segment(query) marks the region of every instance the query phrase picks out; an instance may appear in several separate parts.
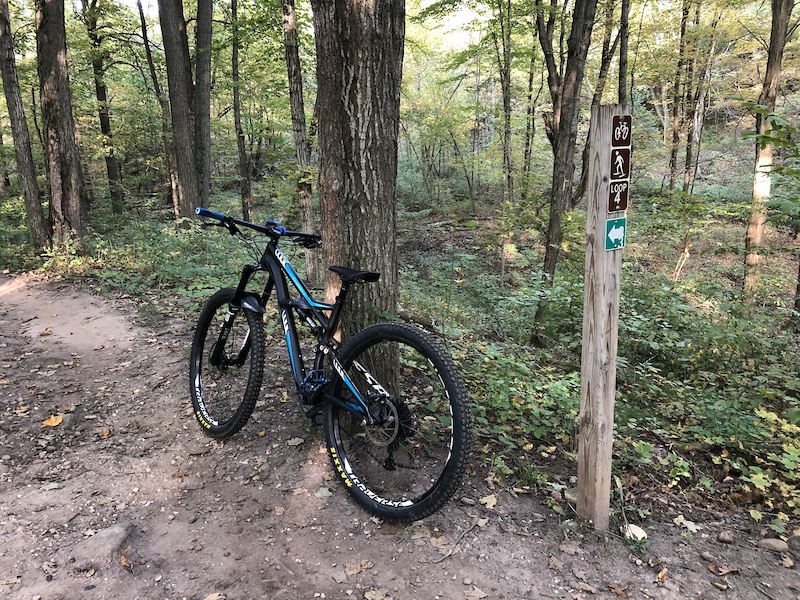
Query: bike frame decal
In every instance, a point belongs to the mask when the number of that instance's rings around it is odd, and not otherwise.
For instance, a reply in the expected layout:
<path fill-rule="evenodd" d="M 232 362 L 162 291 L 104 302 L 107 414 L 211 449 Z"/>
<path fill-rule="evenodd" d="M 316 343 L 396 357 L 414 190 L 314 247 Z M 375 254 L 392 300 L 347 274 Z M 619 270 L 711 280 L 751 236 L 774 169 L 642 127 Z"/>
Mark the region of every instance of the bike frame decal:
<path fill-rule="evenodd" d="M 366 403 L 353 382 L 346 372 L 336 356 L 332 354 L 331 357 L 332 363 L 337 373 L 359 403 L 359 405 L 353 405 L 352 403 L 348 403 L 360 412 L 371 422 L 372 420 Z"/>
<path fill-rule="evenodd" d="M 274 250 L 274 255 L 281 266 L 283 271 L 288 275 L 292 283 L 297 289 L 312 308 L 323 310 L 331 310 L 333 305 L 316 301 L 311 297 L 310 293 L 291 264 L 277 245 Z"/>
<path fill-rule="evenodd" d="M 388 396 L 390 395 L 386 390 L 364 366 L 359 362 L 355 360 L 354 366 L 362 373 L 369 384 L 376 392 L 384 396 Z"/>
<path fill-rule="evenodd" d="M 281 309 L 281 318 L 285 334 L 285 338 L 286 342 L 292 370 L 296 380 L 300 377 L 302 369 L 299 364 L 299 355 L 292 342 L 291 323 L 291 318 L 288 309 Z"/>

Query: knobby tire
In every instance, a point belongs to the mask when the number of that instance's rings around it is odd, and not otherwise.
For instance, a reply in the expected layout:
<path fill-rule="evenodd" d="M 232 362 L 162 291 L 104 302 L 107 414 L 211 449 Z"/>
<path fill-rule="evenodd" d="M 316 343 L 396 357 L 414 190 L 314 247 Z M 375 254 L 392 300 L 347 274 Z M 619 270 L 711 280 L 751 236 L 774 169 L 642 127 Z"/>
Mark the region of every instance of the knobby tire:
<path fill-rule="evenodd" d="M 452 359 L 431 337 L 420 330 L 404 323 L 390 322 L 370 326 L 353 336 L 339 351 L 339 360 L 359 389 L 385 417 L 380 425 L 365 425 L 349 411 L 331 404 L 326 407 L 324 425 L 328 452 L 337 475 L 353 498 L 369 512 L 387 521 L 406 522 L 422 519 L 439 509 L 456 491 L 464 475 L 470 446 L 470 415 L 465 387 Z M 340 379 L 333 392 L 346 403 L 353 398 Z"/>
<path fill-rule="evenodd" d="M 261 388 L 265 361 L 264 328 L 261 314 L 245 308 L 233 310 L 234 318 L 221 359 L 217 365 L 211 364 L 211 356 L 219 341 L 222 324 L 235 292 L 234 288 L 224 288 L 212 296 L 201 313 L 193 341 L 190 358 L 190 392 L 195 416 L 206 434 L 213 438 L 224 438 L 232 436 L 244 426 L 254 410 Z"/>

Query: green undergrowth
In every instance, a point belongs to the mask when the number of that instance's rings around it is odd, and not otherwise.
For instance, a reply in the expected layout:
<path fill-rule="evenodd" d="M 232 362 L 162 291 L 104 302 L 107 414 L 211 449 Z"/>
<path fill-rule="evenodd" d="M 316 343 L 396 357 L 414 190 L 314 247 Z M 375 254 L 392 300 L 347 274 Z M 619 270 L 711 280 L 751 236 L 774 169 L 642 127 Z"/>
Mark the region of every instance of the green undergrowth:
<path fill-rule="evenodd" d="M 682 494 L 702 505 L 719 501 L 746 508 L 752 516 L 780 532 L 800 520 L 800 384 L 797 319 L 786 301 L 794 272 L 778 269 L 763 283 L 762 306 L 754 309 L 739 303 L 736 277 L 739 261 L 730 260 L 730 248 L 708 243 L 699 233 L 713 231 L 713 239 L 734 241 L 741 227 L 736 211 L 719 209 L 697 213 L 695 229 L 655 222 L 659 210 L 641 210 L 623 259 L 615 420 L 614 473 L 624 490 L 617 505 L 629 515 L 647 511 L 632 500 L 647 489 Z M 583 223 L 578 212 L 568 218 L 559 273 L 551 286 L 542 286 L 539 234 L 533 230 L 506 234 L 496 221 L 473 219 L 437 219 L 437 226 L 428 228 L 424 215 L 406 216 L 400 240 L 401 312 L 431 319 L 467 381 L 473 408 L 476 459 L 486 461 L 496 481 L 511 488 L 548 492 L 563 490 L 577 471 L 581 338 L 583 307 Z M 0 228 L 0 245 L 11 269 L 27 269 L 33 264 L 50 274 L 90 279 L 96 288 L 139 298 L 158 313 L 196 315 L 204 299 L 221 286 L 234 284 L 248 252 L 221 229 L 203 229 L 193 220 L 177 225 L 162 202 L 144 202 L 135 216 L 96 215 L 83 255 L 70 248 L 40 256 L 25 250 L 24 235 L 5 212 Z M 239 214 L 236 197 L 221 196 L 212 203 L 216 210 Z M 691 238 L 692 252 L 679 277 L 673 277 L 676 260 Z"/>
<path fill-rule="evenodd" d="M 623 264 L 615 418 L 615 474 L 633 488 L 648 486 L 665 492 L 686 494 L 702 507 L 718 500 L 747 508 L 754 516 L 780 532 L 800 518 L 800 376 L 798 369 L 798 334 L 792 329 L 797 318 L 775 290 L 763 309 L 750 309 L 739 302 L 736 290 L 717 274 L 731 267 L 715 262 L 713 252 L 696 261 L 685 279 L 673 281 L 671 268 L 659 270 L 645 264 L 642 247 L 651 247 L 644 238 L 639 248 L 631 248 Z M 519 235 L 502 263 L 496 237 L 459 224 L 445 235 L 446 243 L 415 244 L 432 250 L 409 255 L 403 271 L 405 310 L 431 317 L 445 337 L 470 388 L 479 453 L 508 486 L 556 490 L 577 470 L 577 424 L 580 401 L 580 363 L 583 304 L 583 255 L 567 255 L 552 286 L 543 286 L 536 268 L 540 261 L 535 243 Z M 724 228 L 728 213 L 703 220 L 703 227 Z M 787 275 L 777 289 L 788 289 L 792 281 Z"/>

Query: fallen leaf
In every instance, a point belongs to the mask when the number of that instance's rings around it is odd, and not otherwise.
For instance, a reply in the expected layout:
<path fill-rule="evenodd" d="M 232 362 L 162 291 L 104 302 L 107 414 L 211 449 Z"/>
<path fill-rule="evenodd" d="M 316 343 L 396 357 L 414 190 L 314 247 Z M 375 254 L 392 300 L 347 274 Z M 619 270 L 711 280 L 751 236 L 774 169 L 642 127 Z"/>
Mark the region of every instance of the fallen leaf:
<path fill-rule="evenodd" d="M 332 496 L 332 491 L 327 487 L 325 486 L 321 486 L 314 495 L 318 498 L 323 499 Z"/>
<path fill-rule="evenodd" d="M 718 566 L 717 567 L 715 572 L 718 576 L 722 576 L 730 574 L 738 574 L 739 570 L 738 568 L 726 565 Z"/>
<path fill-rule="evenodd" d="M 356 575 L 374 567 L 374 563 L 368 560 L 363 560 L 357 563 L 355 562 L 350 562 L 345 565 L 345 571 L 346 575 L 351 576 Z"/>
<path fill-rule="evenodd" d="M 619 598 L 626 599 L 630 598 L 627 592 L 625 587 L 624 587 L 619 583 L 616 582 L 609 585 L 609 589 Z"/>
<path fill-rule="evenodd" d="M 663 567 L 657 576 L 657 581 L 662 583 L 668 579 L 668 571 L 667 567 Z"/>
<path fill-rule="evenodd" d="M 299 487 L 298 488 L 294 488 L 292 491 L 294 496 L 304 495 L 308 493 L 308 492 L 305 488 Z"/>
<path fill-rule="evenodd" d="M 723 581 L 711 581 L 712 585 L 723 591 L 728 590 L 730 586 L 727 582 Z"/>
<path fill-rule="evenodd" d="M 788 556 L 784 556 L 781 561 L 782 566 L 786 568 L 792 568 L 794 565 L 793 559 Z"/>
<path fill-rule="evenodd" d="M 206 596 L 204 600 L 226 600 L 226 598 L 224 594 L 220 593 L 213 593 L 207 596 Z"/>
<path fill-rule="evenodd" d="M 431 532 L 428 526 L 424 524 L 420 523 L 414 523 L 407 527 L 406 531 L 409 535 L 411 540 L 424 539 L 431 537 Z"/>
<path fill-rule="evenodd" d="M 120 563 L 122 567 L 132 573 L 133 571 L 133 563 L 127 558 L 126 553 L 130 550 L 130 546 L 122 550 L 120 557 Z"/>
<path fill-rule="evenodd" d="M 285 510 L 284 507 L 278 506 L 274 508 L 274 512 L 276 516 L 280 516 L 284 514 Z"/>
<path fill-rule="evenodd" d="M 15 410 L 15 414 L 18 416 L 27 416 L 27 414 L 29 410 L 29 406 L 27 406 L 21 405 L 23 406 L 18 406 Z"/>
<path fill-rule="evenodd" d="M 578 588 L 579 586 L 580 591 L 585 592 L 590 594 L 594 594 L 596 593 L 596 589 L 592 586 L 589 584 L 585 582 L 579 582 Z"/>
<path fill-rule="evenodd" d="M 19 584 L 21 582 L 22 578 L 21 576 L 14 576 L 16 577 L 5 578 L 7 579 L 0 580 L 0 585 L 7 586 Z"/>
<path fill-rule="evenodd" d="M 479 500 L 480 503 L 484 505 L 489 509 L 493 509 L 497 503 L 497 499 L 494 493 L 484 497 Z"/>
<path fill-rule="evenodd" d="M 555 557 L 550 557 L 548 564 L 549 568 L 558 572 L 562 572 L 564 567 L 564 562 L 559 559 Z"/>
<path fill-rule="evenodd" d="M 292 446 L 297 446 L 301 445 L 304 441 L 304 439 L 299 437 L 294 437 L 287 441 L 287 445 Z"/>
<path fill-rule="evenodd" d="M 473 586 L 471 590 L 464 591 L 465 598 L 468 600 L 481 600 L 488 597 L 488 594 L 476 586 Z"/>
<path fill-rule="evenodd" d="M 41 427 L 55 427 L 62 423 L 63 419 L 63 415 L 50 415 L 46 420 L 42 422 Z"/>
<path fill-rule="evenodd" d="M 635 542 L 641 542 L 647 540 L 647 533 L 640 527 L 636 525 L 632 524 L 628 524 L 623 530 L 624 535 L 626 539 L 631 540 Z"/>
<path fill-rule="evenodd" d="M 387 600 L 388 598 L 387 592 L 384 590 L 378 589 L 376 590 L 370 590 L 366 592 L 364 596 L 366 600 Z"/>
<path fill-rule="evenodd" d="M 483 527 L 488 524 L 489 520 L 488 518 L 480 518 L 482 519 L 478 519 L 477 524 L 478 527 Z"/>
<path fill-rule="evenodd" d="M 443 535 L 439 537 L 431 537 L 430 542 L 431 546 L 435 548 L 441 548 L 445 547 L 448 543 L 447 536 Z"/>
<path fill-rule="evenodd" d="M 52 334 L 52 330 L 50 328 L 46 328 L 40 332 L 39 335 L 42 336 L 47 336 Z"/>

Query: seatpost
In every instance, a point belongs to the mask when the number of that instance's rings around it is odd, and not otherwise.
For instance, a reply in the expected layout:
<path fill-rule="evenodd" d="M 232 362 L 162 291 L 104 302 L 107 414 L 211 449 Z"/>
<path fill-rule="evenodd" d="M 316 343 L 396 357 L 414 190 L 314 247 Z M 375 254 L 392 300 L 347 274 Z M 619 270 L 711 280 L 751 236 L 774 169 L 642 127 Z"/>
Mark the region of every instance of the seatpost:
<path fill-rule="evenodd" d="M 328 324 L 328 332 L 332 337 L 338 329 L 338 324 L 346 297 L 349 289 L 349 283 L 342 281 L 339 293 L 335 300 L 333 309 L 332 309 Z"/>

